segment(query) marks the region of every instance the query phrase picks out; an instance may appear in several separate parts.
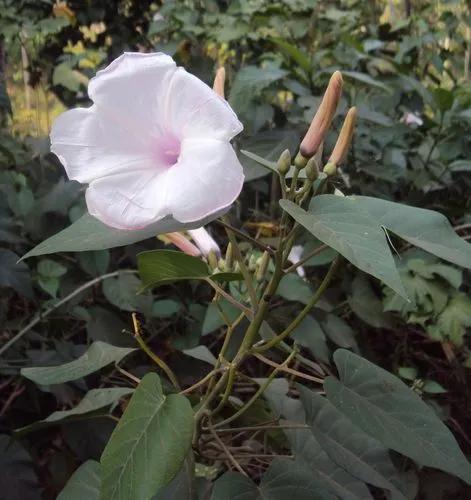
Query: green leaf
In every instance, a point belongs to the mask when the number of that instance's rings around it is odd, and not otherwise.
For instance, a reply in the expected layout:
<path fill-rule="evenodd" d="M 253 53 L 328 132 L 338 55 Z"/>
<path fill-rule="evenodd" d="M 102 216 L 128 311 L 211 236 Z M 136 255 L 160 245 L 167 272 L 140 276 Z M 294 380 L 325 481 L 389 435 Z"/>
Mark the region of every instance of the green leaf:
<path fill-rule="evenodd" d="M 28 266 L 22 262 L 18 262 L 18 256 L 12 251 L 5 249 L 0 249 L 0 288 L 5 287 L 10 287 L 20 294 L 28 298 L 34 298 L 34 293 L 31 284 L 30 272 Z"/>
<path fill-rule="evenodd" d="M 212 274 L 207 264 L 198 257 L 191 256 L 179 251 L 169 250 L 155 250 L 143 252 L 138 255 L 138 267 L 140 276 L 143 282 L 144 288 L 157 286 L 183 280 L 211 278 L 218 281 L 226 281 L 239 280 L 241 275 L 234 273 L 220 273 Z"/>
<path fill-rule="evenodd" d="M 180 394 L 164 395 L 159 377 L 154 373 L 148 373 L 141 381 L 111 437 L 101 457 L 102 471 L 102 480 L 101 499 L 106 500 L 148 500 L 161 488 L 168 484 L 180 470 L 191 444 L 193 429 L 193 411 L 187 398 Z"/>
<path fill-rule="evenodd" d="M 426 329 L 432 334 L 435 339 L 443 341 L 449 340 L 458 346 L 462 346 L 467 328 L 471 327 L 471 298 L 463 293 L 456 293 L 451 299 L 439 316 L 436 324 Z"/>
<path fill-rule="evenodd" d="M 405 498 L 403 494 L 398 491 L 391 480 L 400 480 L 396 470 L 390 459 L 388 449 L 354 425 L 324 397 L 298 384 L 302 403 L 306 413 L 306 423 L 310 426 L 310 430 L 321 447 L 336 464 L 344 469 L 353 476 L 376 487 L 386 489 L 393 493 L 396 499 Z"/>
<path fill-rule="evenodd" d="M 77 469 L 70 478 L 64 488 L 57 497 L 57 500 L 99 500 L 99 494 L 101 481 L 100 474 L 100 463 L 93 460 L 88 460 Z"/>
<path fill-rule="evenodd" d="M 389 93 L 393 93 L 392 89 L 387 85 L 378 80 L 373 78 L 367 74 L 359 72 L 353 71 L 342 71 L 342 76 L 356 80 L 369 86 L 378 88 Z"/>
<path fill-rule="evenodd" d="M 422 465 L 437 468 L 456 476 L 471 484 L 471 465 L 466 459 L 448 428 L 442 423 L 434 411 L 414 392 L 395 376 L 364 359 L 348 351 L 340 349 L 334 355 L 334 360 L 339 371 L 340 381 L 333 377 L 327 377 L 324 384 L 328 399 L 332 404 L 362 430 L 388 447 L 411 458 Z"/>
<path fill-rule="evenodd" d="M 298 275 L 293 273 L 283 276 L 276 293 L 280 296 L 287 300 L 292 301 L 300 302 L 304 304 L 307 304 L 313 296 L 313 292 L 309 284 Z"/>
<path fill-rule="evenodd" d="M 276 458 L 262 477 L 259 487 L 250 478 L 237 473 L 229 472 L 220 477 L 214 484 L 211 500 L 285 500 L 289 497 L 298 500 L 332 500 L 337 497 L 326 490 L 311 470 L 303 464 L 289 459 Z"/>
<path fill-rule="evenodd" d="M 119 388 L 94 389 L 90 390 L 83 398 L 78 405 L 68 410 L 63 410 L 54 412 L 46 418 L 27 426 L 16 430 L 16 432 L 20 434 L 41 428 L 56 424 L 58 422 L 78 418 L 82 418 L 87 415 L 107 407 L 114 407 L 119 401 L 123 397 L 133 392 L 133 389 L 127 388 Z"/>
<path fill-rule="evenodd" d="M 108 302 L 120 309 L 128 312 L 139 311 L 146 315 L 151 314 L 153 300 L 150 294 L 139 294 L 142 288 L 142 284 L 139 278 L 135 275 L 128 272 L 123 273 L 119 273 L 118 276 L 107 279 L 103 281 L 102 286 L 103 292 Z"/>
<path fill-rule="evenodd" d="M 291 337 L 295 342 L 304 347 L 308 348 L 315 358 L 327 364 L 330 364 L 330 351 L 327 345 L 326 337 L 320 325 L 316 319 L 308 315 L 304 319 L 299 326 L 295 329 L 291 335 Z"/>
<path fill-rule="evenodd" d="M 354 279 L 352 283 L 351 295 L 348 298 L 348 303 L 353 312 L 362 320 L 369 325 L 378 328 L 391 328 L 393 324 L 393 318 L 388 314 L 383 312 L 382 302 L 373 290 L 365 275 L 358 274 Z"/>
<path fill-rule="evenodd" d="M 285 54 L 290 58 L 300 67 L 307 73 L 310 73 L 312 69 L 312 63 L 309 57 L 297 47 L 293 45 L 282 39 L 276 38 L 270 38 L 269 40 L 276 44 L 281 50 Z"/>
<path fill-rule="evenodd" d="M 299 429 L 286 429 L 285 432 L 290 443 L 291 449 L 296 461 L 303 464 L 310 469 L 312 475 L 317 478 L 324 488 L 336 495 L 335 498 L 339 498 L 347 500 L 373 500 L 366 485 L 357 478 L 354 477 L 333 461 L 322 448 L 314 436 L 309 430 Z"/>
<path fill-rule="evenodd" d="M 214 214 L 201 221 L 189 224 L 184 224 L 176 221 L 169 216 L 140 230 L 121 230 L 109 227 L 87 213 L 65 229 L 44 241 L 25 254 L 22 259 L 40 255 L 62 252 L 72 252 L 100 250 L 128 245 L 165 233 L 197 228 L 209 222 L 219 215 Z"/>
<path fill-rule="evenodd" d="M 443 259 L 466 268 L 471 268 L 471 245 L 457 235 L 445 216 L 436 212 L 365 196 L 355 196 L 343 197 L 331 195 L 324 195 L 313 198 L 308 212 L 283 199 L 280 203 L 283 208 L 318 238 L 338 251 L 359 268 L 381 279 L 400 295 L 404 297 L 404 291 L 396 270 L 389 251 L 385 255 L 385 238 L 381 239 L 379 233 L 385 228 L 412 244 Z M 364 258 L 369 254 L 370 262 Z M 382 278 L 383 273 L 386 279 Z"/>
<path fill-rule="evenodd" d="M 38 384 L 47 385 L 58 384 L 78 379 L 99 370 L 111 363 L 117 363 L 130 353 L 136 350 L 132 348 L 126 348 L 116 347 L 100 341 L 95 341 L 84 354 L 77 359 L 71 362 L 56 366 L 46 367 L 34 367 L 21 369 L 21 374 L 27 378 Z"/>
<path fill-rule="evenodd" d="M 376 220 L 349 197 L 343 197 L 332 195 L 314 197 L 307 212 L 289 200 L 280 200 L 280 206 L 317 238 L 337 251 L 360 269 L 380 279 L 400 295 L 407 298 L 385 236 L 384 232 Z"/>

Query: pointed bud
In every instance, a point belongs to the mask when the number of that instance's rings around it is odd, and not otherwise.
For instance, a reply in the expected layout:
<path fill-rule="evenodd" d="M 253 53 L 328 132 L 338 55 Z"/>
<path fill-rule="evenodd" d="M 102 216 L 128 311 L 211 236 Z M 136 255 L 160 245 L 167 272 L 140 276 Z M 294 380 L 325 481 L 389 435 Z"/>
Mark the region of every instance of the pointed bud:
<path fill-rule="evenodd" d="M 307 178 L 311 181 L 312 181 L 316 180 L 319 174 L 319 172 L 317 162 L 317 158 L 315 157 L 311 157 L 307 163 L 305 170 Z"/>
<path fill-rule="evenodd" d="M 302 155 L 309 158 L 314 155 L 323 141 L 331 124 L 333 118 L 342 93 L 343 78 L 340 72 L 336 71 L 332 76 L 329 83 L 320 105 L 302 142 L 300 148 Z"/>
<path fill-rule="evenodd" d="M 225 257 L 225 270 L 228 272 L 232 270 L 234 259 L 233 248 L 232 243 L 229 242 L 227 246 Z"/>
<path fill-rule="evenodd" d="M 219 96 L 223 98 L 225 97 L 225 93 L 224 89 L 225 85 L 225 67 L 221 67 L 217 70 L 213 85 L 213 89 Z"/>
<path fill-rule="evenodd" d="M 328 161 L 330 163 L 337 165 L 341 163 L 345 159 L 353 136 L 357 113 L 356 106 L 349 109 L 337 140 L 333 151 Z"/>
<path fill-rule="evenodd" d="M 212 249 L 207 255 L 206 257 L 209 265 L 212 270 L 216 270 L 218 267 L 218 258 L 216 254 Z"/>
<path fill-rule="evenodd" d="M 295 167 L 301 170 L 306 166 L 308 159 L 301 154 L 301 152 L 298 152 L 295 158 L 294 163 Z"/>
<path fill-rule="evenodd" d="M 288 149 L 285 149 L 281 154 L 277 162 L 277 168 L 279 173 L 283 176 L 289 171 L 291 164 L 291 157 L 290 153 Z"/>
<path fill-rule="evenodd" d="M 265 251 L 262 256 L 257 261 L 257 268 L 256 277 L 257 281 L 261 282 L 264 278 L 270 261 L 270 257 L 269 252 Z"/>
<path fill-rule="evenodd" d="M 253 255 L 251 255 L 248 262 L 248 266 L 247 266 L 249 271 L 254 272 L 256 269 L 257 258 Z"/>
<path fill-rule="evenodd" d="M 329 162 L 324 166 L 323 171 L 327 176 L 332 177 L 330 176 L 335 176 L 337 172 L 337 168 L 335 164 Z"/>

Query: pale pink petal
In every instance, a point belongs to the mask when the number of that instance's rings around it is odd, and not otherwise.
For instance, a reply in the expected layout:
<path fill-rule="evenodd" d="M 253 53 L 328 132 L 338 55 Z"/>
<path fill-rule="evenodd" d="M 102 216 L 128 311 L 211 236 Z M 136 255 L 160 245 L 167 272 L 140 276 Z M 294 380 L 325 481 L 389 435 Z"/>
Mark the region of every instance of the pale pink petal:
<path fill-rule="evenodd" d="M 169 86 L 166 107 L 166 122 L 174 133 L 186 138 L 211 138 L 229 141 L 244 129 L 230 105 L 207 85 L 196 77 L 188 73 L 182 68 L 178 68 L 173 75 Z"/>
<path fill-rule="evenodd" d="M 172 78 L 176 70 L 176 64 L 170 56 L 162 53 L 124 53 L 105 68 L 97 73 L 95 77 L 90 80 L 88 88 L 89 96 L 100 110 L 104 109 L 111 119 L 118 121 L 134 135 L 156 137 L 160 136 L 165 126 L 166 99 Z"/>
<path fill-rule="evenodd" d="M 233 149 L 229 143 L 210 139 L 193 140 L 185 139 L 183 143 L 178 163 L 168 170 L 168 194 L 166 202 L 169 212 L 177 220 L 181 222 L 190 222 L 201 219 L 226 207 L 233 203 L 238 196 L 242 187 L 244 179 L 243 169 Z"/>
<path fill-rule="evenodd" d="M 64 167 L 69 178 L 84 183 L 115 173 L 132 170 L 150 168 L 158 168 L 152 151 L 150 142 L 145 143 L 141 138 L 136 136 L 93 106 L 87 109 L 79 108 L 67 111 L 62 114 L 55 120 L 51 132 L 51 151 L 57 155 Z"/>
<path fill-rule="evenodd" d="M 174 245 L 185 253 L 192 256 L 200 256 L 201 252 L 199 248 L 190 241 L 184 234 L 175 232 L 165 234 L 165 237 Z"/>
<path fill-rule="evenodd" d="M 86 197 L 87 207 L 90 214 L 109 226 L 120 229 L 140 229 L 165 217 L 169 212 L 165 205 L 168 174 L 171 170 L 161 173 L 149 170 L 126 172 L 95 180 L 91 183 L 86 191 Z"/>
<path fill-rule="evenodd" d="M 197 246 L 200 250 L 203 255 L 208 256 L 212 252 L 219 256 L 221 253 L 220 247 L 205 228 L 202 227 L 197 229 L 192 230 L 188 230 L 188 232 Z"/>

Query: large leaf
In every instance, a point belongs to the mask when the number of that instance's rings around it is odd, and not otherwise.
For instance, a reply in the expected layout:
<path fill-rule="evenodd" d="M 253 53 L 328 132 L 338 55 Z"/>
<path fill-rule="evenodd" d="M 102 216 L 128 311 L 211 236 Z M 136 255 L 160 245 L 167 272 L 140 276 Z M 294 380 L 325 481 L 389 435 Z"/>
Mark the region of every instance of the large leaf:
<path fill-rule="evenodd" d="M 72 475 L 64 488 L 58 496 L 56 500 L 99 500 L 100 485 L 101 481 L 100 474 L 100 464 L 93 460 L 89 460 L 82 464 Z"/>
<path fill-rule="evenodd" d="M 241 279 L 241 275 L 234 273 L 220 273 L 212 274 L 207 264 L 198 257 L 191 256 L 179 251 L 169 250 L 157 250 L 143 252 L 138 255 L 138 265 L 139 273 L 145 288 L 171 283 L 182 280 L 197 279 L 204 279 L 210 277 L 215 280 L 229 281 Z"/>
<path fill-rule="evenodd" d="M 466 268 L 471 268 L 471 244 L 458 236 L 445 216 L 437 212 L 365 196 L 353 196 L 348 198 L 352 199 L 377 219 L 377 223 L 391 231 L 415 246 L 420 248 L 445 260 Z"/>
<path fill-rule="evenodd" d="M 366 360 L 348 351 L 341 349 L 334 354 L 334 359 L 339 371 L 340 381 L 333 377 L 327 377 L 324 385 L 329 401 L 367 434 L 378 440 L 386 446 L 413 459 L 422 465 L 437 468 L 457 476 L 471 484 L 471 465 L 466 459 L 448 428 L 442 423 L 436 414 L 419 396 L 396 377 Z"/>
<path fill-rule="evenodd" d="M 323 486 L 326 489 L 336 495 L 336 498 L 341 498 L 345 500 L 372 500 L 372 497 L 366 485 L 360 480 L 347 472 L 333 461 L 322 448 L 311 432 L 303 429 L 287 429 L 285 432 L 289 440 L 291 446 L 291 450 L 295 457 L 296 461 L 305 465 Z"/>
<path fill-rule="evenodd" d="M 81 378 L 102 368 L 109 364 L 118 362 L 136 349 L 116 347 L 100 341 L 95 341 L 84 354 L 77 359 L 71 362 L 56 366 L 23 368 L 20 374 L 38 384 L 45 385 L 58 384 Z"/>
<path fill-rule="evenodd" d="M 114 407 L 119 401 L 123 397 L 133 392 L 133 389 L 116 387 L 118 388 L 91 389 L 84 397 L 78 405 L 68 410 L 64 410 L 56 411 L 44 419 L 22 428 L 15 431 L 20 434 L 41 428 L 50 426 L 62 421 L 85 417 L 99 410 L 109 407 Z"/>
<path fill-rule="evenodd" d="M 353 424 L 324 397 L 302 386 L 298 386 L 306 415 L 306 421 L 313 435 L 323 449 L 334 462 L 355 477 L 375 486 L 389 490 L 394 494 L 394 498 L 398 499 L 405 498 L 401 492 L 397 490 L 391 480 L 399 480 L 397 472 L 390 459 L 388 449 Z"/>
<path fill-rule="evenodd" d="M 187 224 L 180 223 L 169 216 L 140 230 L 122 230 L 109 227 L 87 213 L 68 227 L 44 241 L 25 254 L 22 259 L 28 258 L 32 256 L 62 252 L 71 252 L 99 250 L 127 245 L 150 238 L 158 234 L 198 228 L 223 214 L 227 210 L 225 209 L 218 213 L 196 222 Z"/>
<path fill-rule="evenodd" d="M 190 446 L 193 432 L 193 412 L 190 404 L 185 396 L 178 394 L 164 395 L 159 377 L 154 373 L 149 373 L 144 377 L 136 390 L 101 457 L 102 471 L 102 480 L 101 499 L 106 500 L 148 500 L 161 488 L 168 484 L 175 476 L 181 468 Z"/>
<path fill-rule="evenodd" d="M 280 201 L 283 208 L 307 229 L 325 243 L 333 247 L 359 268 L 381 279 L 394 290 L 397 285 L 398 276 L 396 268 L 391 269 L 393 262 L 389 251 L 385 253 L 386 244 L 384 235 L 380 238 L 380 233 L 387 229 L 414 245 L 445 260 L 467 268 L 471 268 L 471 245 L 457 235 L 448 221 L 443 215 L 433 211 L 408 206 L 371 197 L 359 196 L 342 197 L 331 195 L 324 195 L 313 198 L 307 213 L 292 203 L 285 200 Z M 396 290 L 400 295 L 404 293 L 401 285 L 401 293 Z"/>
<path fill-rule="evenodd" d="M 378 278 L 403 297 L 407 297 L 388 245 L 384 231 L 371 215 L 348 198 L 331 195 L 323 195 L 313 199 L 308 212 L 289 200 L 280 200 L 280 206 L 317 238 L 337 251 L 360 269 Z"/>
<path fill-rule="evenodd" d="M 311 470 L 303 464 L 289 459 L 275 458 L 263 476 L 259 486 L 247 477 L 237 473 L 229 472 L 220 477 L 215 483 L 211 500 L 285 500 L 289 498 L 300 500 L 328 500 L 337 498 L 325 489 Z"/>

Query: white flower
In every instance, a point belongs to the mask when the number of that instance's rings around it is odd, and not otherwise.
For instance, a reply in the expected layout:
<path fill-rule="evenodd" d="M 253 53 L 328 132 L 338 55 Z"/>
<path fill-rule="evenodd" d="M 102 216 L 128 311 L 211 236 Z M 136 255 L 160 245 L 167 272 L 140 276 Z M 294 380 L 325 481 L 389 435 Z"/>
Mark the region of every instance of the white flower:
<path fill-rule="evenodd" d="M 204 227 L 202 227 L 194 230 L 188 230 L 188 232 L 199 249 L 204 256 L 208 256 L 212 252 L 219 257 L 221 255 L 221 251 L 219 246 L 209 233 Z"/>
<path fill-rule="evenodd" d="M 421 119 L 419 114 L 415 114 L 411 112 L 405 112 L 402 118 L 401 117 L 401 122 L 406 124 L 407 125 L 415 125 L 422 126 L 423 124 L 423 120 Z"/>
<path fill-rule="evenodd" d="M 239 195 L 244 179 L 243 170 L 229 141 L 242 130 L 242 126 L 227 102 L 196 77 L 177 67 L 171 57 L 164 54 L 125 53 L 90 80 L 88 92 L 93 104 L 90 108 L 80 108 L 67 111 L 56 120 L 51 130 L 51 151 L 57 155 L 64 166 L 69 178 L 87 184 L 86 201 L 89 213 L 109 226 L 120 229 L 139 229 L 171 216 L 176 221 L 196 227 L 221 214 Z"/>
<path fill-rule="evenodd" d="M 300 245 L 296 245 L 294 246 L 293 246 L 288 256 L 288 261 L 289 261 L 293 264 L 297 264 L 301 259 L 303 255 L 303 247 Z M 302 266 L 298 266 L 296 270 L 299 276 L 304 278 L 306 274 L 305 270 Z"/>

